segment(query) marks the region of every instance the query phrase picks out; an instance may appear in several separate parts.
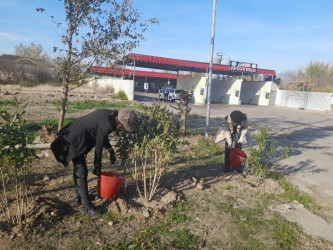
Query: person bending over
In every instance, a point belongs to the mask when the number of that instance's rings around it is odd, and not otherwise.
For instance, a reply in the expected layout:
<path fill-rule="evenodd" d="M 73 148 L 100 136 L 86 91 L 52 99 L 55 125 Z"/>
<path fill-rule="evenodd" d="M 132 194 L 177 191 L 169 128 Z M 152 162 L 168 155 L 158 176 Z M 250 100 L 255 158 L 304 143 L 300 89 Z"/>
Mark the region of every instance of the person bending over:
<path fill-rule="evenodd" d="M 133 131 L 137 119 L 137 115 L 133 110 L 129 109 L 112 110 L 106 109 L 100 109 L 74 120 L 65 126 L 58 132 L 56 140 L 51 145 L 51 149 L 57 161 L 67 166 L 71 160 L 74 166 L 73 172 L 73 176 L 76 192 L 76 198 L 74 202 L 74 206 L 82 205 L 81 212 L 91 214 L 100 214 L 101 212 L 91 204 L 88 193 L 88 187 L 87 183 L 88 170 L 86 162 L 86 155 L 95 147 L 94 164 L 93 173 L 98 176 L 101 174 L 102 160 L 102 154 L 103 148 L 107 149 L 110 154 L 110 159 L 113 164 L 116 159 L 114 151 L 107 136 L 112 132 L 116 135 L 118 135 L 119 131 L 124 129 L 129 132 Z"/>
<path fill-rule="evenodd" d="M 225 117 L 223 123 L 222 127 L 216 135 L 215 144 L 225 139 L 225 160 L 224 171 L 227 172 L 230 170 L 229 158 L 230 156 L 231 147 L 242 148 L 243 143 L 247 142 L 248 130 L 248 122 L 247 115 L 238 110 L 235 110 L 230 113 L 230 115 Z"/>

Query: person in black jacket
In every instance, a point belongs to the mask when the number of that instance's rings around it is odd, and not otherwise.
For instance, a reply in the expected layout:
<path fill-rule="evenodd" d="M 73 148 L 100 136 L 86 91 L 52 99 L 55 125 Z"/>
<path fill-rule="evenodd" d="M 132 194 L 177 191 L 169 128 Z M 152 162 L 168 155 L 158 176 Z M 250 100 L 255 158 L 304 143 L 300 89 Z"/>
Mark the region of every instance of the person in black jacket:
<path fill-rule="evenodd" d="M 66 167 L 70 161 L 73 161 L 74 168 L 73 172 L 73 176 L 76 189 L 76 198 L 74 204 L 77 206 L 82 204 L 81 212 L 91 214 L 100 214 L 101 212 L 92 205 L 89 201 L 87 180 L 88 172 L 86 161 L 86 155 L 91 149 L 95 147 L 94 166 L 93 173 L 98 176 L 101 174 L 102 163 L 101 165 L 103 147 L 110 152 L 110 159 L 113 164 L 116 159 L 115 154 L 108 138 L 109 133 L 113 132 L 116 136 L 119 131 L 124 129 L 129 132 L 133 131 L 137 118 L 136 113 L 130 109 L 111 110 L 107 109 L 100 109 L 77 119 L 64 126 L 58 133 L 57 139 L 50 145 L 57 161 L 58 161 Z"/>

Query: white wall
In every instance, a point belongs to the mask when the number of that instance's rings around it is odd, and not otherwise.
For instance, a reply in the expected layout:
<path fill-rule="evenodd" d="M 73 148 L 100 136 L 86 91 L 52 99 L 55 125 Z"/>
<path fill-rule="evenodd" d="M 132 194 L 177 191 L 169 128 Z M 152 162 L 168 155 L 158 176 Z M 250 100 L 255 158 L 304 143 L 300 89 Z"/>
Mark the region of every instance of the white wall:
<path fill-rule="evenodd" d="M 241 79 L 233 80 L 234 79 L 230 80 L 212 80 L 211 95 L 211 102 L 219 103 L 236 104 L 240 104 L 240 97 L 242 81 Z M 238 90 L 238 96 L 235 95 Z"/>
<path fill-rule="evenodd" d="M 277 89 L 277 86 L 271 81 L 244 81 L 240 79 L 218 80 L 214 79 L 216 80 L 212 80 L 211 93 L 211 103 L 224 103 L 234 105 L 247 104 L 251 104 L 265 106 L 269 106 L 270 95 L 271 91 Z M 204 104 L 206 95 L 205 96 L 206 77 L 189 77 L 187 78 L 178 78 L 177 83 L 177 88 L 187 90 L 194 90 L 194 95 L 192 99 L 196 104 Z M 238 91 L 238 97 L 236 94 Z"/>
<path fill-rule="evenodd" d="M 89 81 L 88 85 L 94 88 L 97 88 L 106 91 L 110 91 L 110 94 L 116 94 L 120 91 L 124 91 L 130 101 L 134 100 L 134 84 L 133 80 L 125 80 L 113 78 L 102 78 L 98 79 L 93 79 Z"/>
<path fill-rule="evenodd" d="M 278 90 L 275 105 L 277 106 L 281 106 L 295 108 L 312 110 L 323 111 L 327 111 L 332 110 L 333 106 L 333 93 L 313 92 L 300 91 L 296 91 Z"/>
<path fill-rule="evenodd" d="M 204 77 L 185 77 L 181 78 L 177 78 L 177 89 L 182 89 L 187 91 L 192 90 L 193 92 L 193 96 L 191 100 L 191 102 L 193 102 L 197 104 L 204 104 L 205 102 L 205 94 L 206 78 Z"/>
<path fill-rule="evenodd" d="M 211 102 L 214 103 L 240 104 L 240 96 L 242 81 L 241 79 L 233 80 L 218 80 L 214 79 L 216 80 L 212 80 L 211 93 Z M 177 88 L 187 90 L 193 89 L 194 93 L 192 100 L 197 104 L 204 104 L 206 96 L 205 93 L 206 81 L 207 81 L 205 77 L 191 77 L 187 78 L 178 78 L 177 83 Z M 237 97 L 235 94 L 237 90 L 239 94 Z"/>
<path fill-rule="evenodd" d="M 267 81 L 260 90 L 260 94 L 259 101 L 258 105 L 265 106 L 269 106 L 269 98 L 271 91 L 272 87 L 272 83 L 271 81 Z"/>
<path fill-rule="evenodd" d="M 243 81 L 242 86 L 241 97 L 240 97 L 242 104 L 251 104 L 258 105 L 259 102 L 260 90 L 265 83 L 266 82 L 250 81 Z"/>
<path fill-rule="evenodd" d="M 269 94 L 267 97 L 266 93 L 271 93 L 272 87 L 272 82 L 270 81 L 266 82 L 262 81 L 244 81 L 242 84 L 241 100 L 243 104 L 251 104 L 264 106 L 268 106 L 269 104 Z"/>

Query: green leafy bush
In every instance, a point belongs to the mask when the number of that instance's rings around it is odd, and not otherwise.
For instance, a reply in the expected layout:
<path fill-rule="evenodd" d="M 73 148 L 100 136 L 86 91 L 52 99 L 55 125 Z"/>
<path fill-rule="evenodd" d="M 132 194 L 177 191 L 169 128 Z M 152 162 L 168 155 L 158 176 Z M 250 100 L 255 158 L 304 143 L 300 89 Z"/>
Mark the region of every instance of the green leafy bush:
<path fill-rule="evenodd" d="M 27 142 L 31 139 L 25 125 L 26 121 L 24 117 L 25 115 L 25 106 L 21 107 L 15 98 L 13 102 L 15 104 L 16 108 L 14 112 L 10 113 L 0 106 L 0 115 L 2 122 L 0 119 L 0 185 L 1 189 L 0 194 L 0 208 L 4 215 L 7 221 L 13 225 L 20 223 L 26 217 L 27 213 L 28 185 L 27 176 L 29 172 L 31 164 L 35 156 L 34 150 L 27 148 Z"/>
<path fill-rule="evenodd" d="M 133 133 L 127 133 L 123 131 L 120 138 L 117 143 L 118 152 L 125 166 L 131 157 L 133 165 L 130 170 L 135 181 L 140 196 L 150 201 L 156 191 L 161 176 L 169 161 L 176 151 L 177 145 L 180 143 L 178 139 L 180 124 L 178 120 L 174 119 L 173 115 L 164 105 L 162 108 L 161 104 L 155 103 L 151 107 L 143 107 L 142 112 L 138 112 L 139 121 L 137 125 L 137 130 Z"/>
<path fill-rule="evenodd" d="M 258 146 L 250 148 L 250 155 L 248 158 L 249 169 L 250 173 L 258 176 L 265 177 L 274 169 L 276 160 L 287 158 L 292 150 L 292 144 L 281 148 L 277 147 L 277 140 L 268 138 L 267 133 L 267 129 L 261 127 L 258 134 L 254 135 L 254 140 Z"/>
<path fill-rule="evenodd" d="M 111 97 L 114 99 L 125 100 L 128 100 L 128 98 L 125 92 L 121 90 L 119 92 Z"/>

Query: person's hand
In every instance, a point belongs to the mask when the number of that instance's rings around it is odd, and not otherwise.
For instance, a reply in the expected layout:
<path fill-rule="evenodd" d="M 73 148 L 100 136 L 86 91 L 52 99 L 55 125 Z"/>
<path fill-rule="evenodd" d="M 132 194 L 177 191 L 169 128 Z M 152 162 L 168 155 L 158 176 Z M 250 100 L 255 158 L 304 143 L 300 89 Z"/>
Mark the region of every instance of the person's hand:
<path fill-rule="evenodd" d="M 110 161 L 113 165 L 114 164 L 116 160 L 116 156 L 114 151 L 111 147 L 111 149 L 109 149 L 110 157 Z"/>
<path fill-rule="evenodd" d="M 244 143 L 245 142 L 245 138 L 244 137 L 240 137 L 238 141 L 238 143 Z"/>
<path fill-rule="evenodd" d="M 95 166 L 93 170 L 93 174 L 97 176 L 100 176 L 101 174 L 101 167 L 97 166 Z"/>

